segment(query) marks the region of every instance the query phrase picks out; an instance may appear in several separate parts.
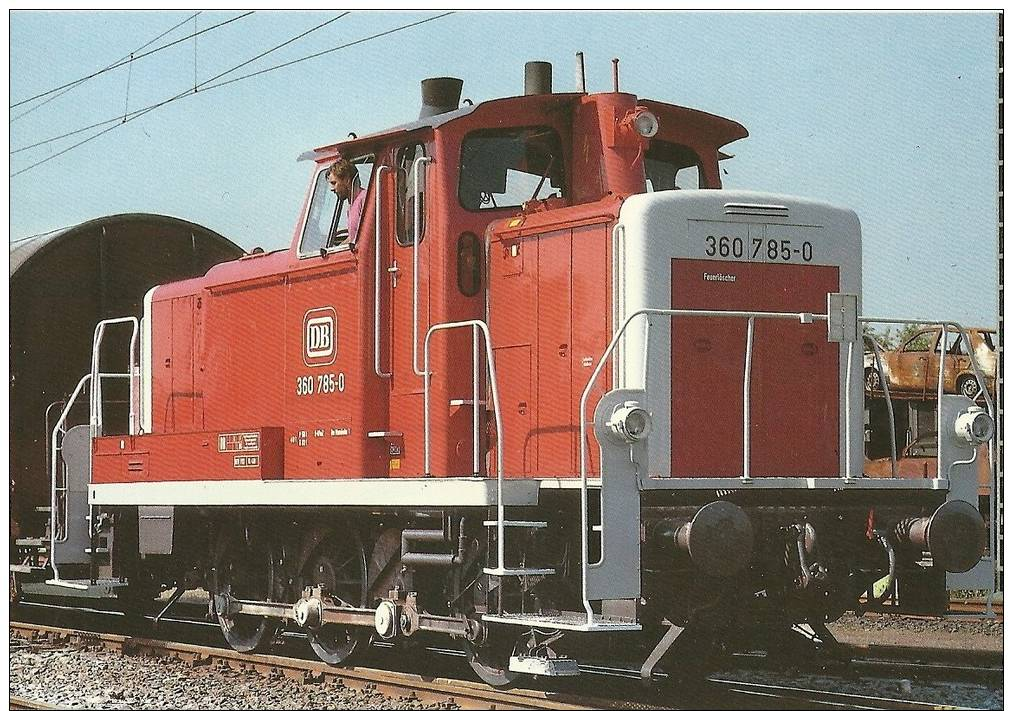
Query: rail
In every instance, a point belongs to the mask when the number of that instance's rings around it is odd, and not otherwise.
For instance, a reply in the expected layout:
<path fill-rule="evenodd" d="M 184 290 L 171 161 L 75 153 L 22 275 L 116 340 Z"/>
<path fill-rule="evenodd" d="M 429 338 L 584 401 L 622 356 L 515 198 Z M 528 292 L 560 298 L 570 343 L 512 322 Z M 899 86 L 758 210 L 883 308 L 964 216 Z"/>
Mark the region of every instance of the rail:
<path fill-rule="evenodd" d="M 131 436 L 137 433 L 137 401 L 135 390 L 139 320 L 134 316 L 100 320 L 94 331 L 91 358 L 91 372 L 81 378 L 64 407 L 50 435 L 50 455 L 49 460 L 51 480 L 50 530 L 51 537 L 48 564 L 53 570 L 54 576 L 47 584 L 85 590 L 86 586 L 60 579 L 56 550 L 57 544 L 68 542 L 69 526 L 67 508 L 68 484 L 65 472 L 62 488 L 59 479 L 61 442 L 60 435 L 66 432 L 66 420 L 86 385 L 89 385 L 89 429 L 91 437 L 101 436 L 103 430 L 102 381 L 110 379 L 127 379 L 129 392 L 128 401 L 128 431 Z M 131 323 L 132 329 L 130 341 L 127 373 L 102 373 L 100 367 L 100 350 L 107 326 Z M 94 518 L 94 508 L 89 504 L 89 529 Z"/>
<path fill-rule="evenodd" d="M 866 337 L 868 341 L 872 344 L 874 357 L 887 404 L 887 410 L 890 428 L 891 454 L 891 476 L 896 479 L 898 473 L 895 418 L 889 388 L 882 365 L 881 348 L 874 338 Z"/>
<path fill-rule="evenodd" d="M 879 323 L 924 326 L 939 326 L 940 332 L 938 343 L 940 356 L 937 383 L 937 403 L 941 402 L 944 391 L 944 378 L 946 358 L 946 345 L 947 327 L 951 328 L 960 335 L 966 348 L 971 366 L 981 394 L 984 400 L 988 415 L 995 421 L 995 407 L 980 368 L 966 328 L 956 321 L 904 319 L 894 319 L 879 317 L 859 317 L 859 323 Z M 888 379 L 882 365 L 879 353 L 879 347 L 875 340 L 870 338 L 873 343 L 878 375 L 886 397 L 891 420 L 891 454 L 894 476 L 896 476 L 896 464 L 897 454 L 893 423 L 892 407 L 888 390 Z M 941 408 L 936 406 L 936 427 L 937 437 L 941 437 L 943 432 Z M 944 478 L 941 461 L 937 456 L 937 478 Z M 990 466 L 994 466 L 994 458 L 991 443 L 989 449 Z"/>
<path fill-rule="evenodd" d="M 433 157 L 419 156 L 413 163 L 413 182 L 416 193 L 413 203 L 413 227 L 414 231 L 413 250 L 413 297 L 412 301 L 413 317 L 413 328 L 412 359 L 414 374 L 423 377 L 424 373 L 418 368 L 418 301 L 419 267 L 420 236 L 421 228 L 421 194 L 418 189 L 419 183 L 419 169 L 421 165 L 433 162 Z"/>
<path fill-rule="evenodd" d="M 86 384 L 90 383 L 93 375 L 87 374 L 81 378 L 64 408 L 52 432 L 51 439 L 51 519 L 50 526 L 51 542 L 48 559 L 48 563 L 53 570 L 54 578 L 47 583 L 78 588 L 85 587 L 64 581 L 60 577 L 56 557 L 56 543 L 66 541 L 67 537 L 67 529 L 66 522 L 62 529 L 58 528 L 59 516 L 58 499 L 57 495 L 58 489 L 58 434 L 62 431 L 69 413 Z M 64 503 L 66 503 L 66 487 L 64 487 Z"/>
<path fill-rule="evenodd" d="M 129 379 L 129 397 L 128 432 L 131 436 L 137 433 L 137 421 L 135 395 L 135 371 L 137 363 L 137 348 L 139 329 L 139 321 L 136 316 L 101 320 L 96 326 L 93 339 L 91 366 L 92 384 L 90 402 L 91 413 L 90 420 L 92 437 L 102 435 L 102 408 L 101 385 L 103 376 L 116 374 L 104 374 L 100 372 L 100 350 L 107 326 L 131 323 L 132 329 L 129 350 L 129 363 L 127 375 Z"/>
<path fill-rule="evenodd" d="M 504 474 L 503 469 L 503 439 L 502 420 L 499 400 L 495 366 L 491 345 L 491 338 L 488 326 L 484 321 L 478 320 L 457 321 L 432 325 L 428 330 L 424 342 L 424 475 L 430 477 L 430 389 L 429 346 L 431 337 L 435 332 L 468 327 L 472 327 L 473 349 L 473 454 L 475 475 L 479 474 L 479 444 L 478 421 L 479 402 L 478 369 L 479 356 L 477 335 L 479 331 L 483 334 L 486 354 L 488 375 L 497 433 L 497 509 L 498 561 L 497 568 L 503 569 L 505 547 L 504 547 L 505 507 L 503 499 Z"/>
<path fill-rule="evenodd" d="M 581 576 L 582 600 L 588 624 L 593 624 L 593 612 L 588 595 L 587 580 L 588 566 L 588 519 L 589 515 L 588 498 L 588 458 L 586 409 L 591 390 L 622 337 L 633 320 L 642 316 L 648 321 L 653 317 L 662 316 L 717 317 L 748 318 L 746 361 L 744 376 L 743 432 L 744 464 L 743 479 L 749 481 L 748 465 L 750 448 L 749 431 L 749 411 L 750 407 L 749 378 L 751 366 L 752 333 L 754 320 L 758 318 L 766 319 L 797 320 L 803 324 L 830 320 L 827 314 L 772 312 L 642 308 L 630 314 L 616 331 L 597 364 L 582 393 L 579 406 L 578 419 L 580 426 L 581 553 Z M 605 522 L 603 516 L 599 535 L 605 536 Z M 649 344 L 645 342 L 645 351 L 649 351 Z M 646 380 L 646 368 L 643 372 Z"/>
<path fill-rule="evenodd" d="M 192 665 L 212 664 L 218 667 L 260 674 L 270 680 L 280 675 L 301 680 L 305 683 L 334 682 L 348 688 L 383 694 L 394 704 L 403 706 L 408 696 L 417 704 L 441 707 L 449 702 L 464 709 L 540 709 L 548 711 L 574 711 L 592 708 L 625 708 L 629 706 L 621 700 L 587 697 L 559 691 L 528 689 L 499 690 L 477 682 L 445 677 L 432 672 L 413 673 L 389 669 L 360 666 L 334 667 L 323 662 L 273 654 L 242 653 L 218 647 L 105 632 L 98 632 L 11 621 L 11 636 L 16 639 L 45 640 L 53 645 L 64 644 L 74 648 L 84 644 L 93 649 L 101 649 L 139 656 L 174 658 Z"/>
<path fill-rule="evenodd" d="M 381 237 L 382 226 L 381 222 L 382 212 L 381 195 L 383 183 L 382 178 L 383 171 L 390 170 L 389 166 L 382 165 L 376 168 L 375 189 L 375 219 L 374 242 L 375 259 L 374 292 L 373 334 L 374 348 L 374 371 L 379 378 L 392 378 L 392 373 L 383 371 L 380 362 L 380 307 L 381 255 L 383 247 L 383 241 Z"/>

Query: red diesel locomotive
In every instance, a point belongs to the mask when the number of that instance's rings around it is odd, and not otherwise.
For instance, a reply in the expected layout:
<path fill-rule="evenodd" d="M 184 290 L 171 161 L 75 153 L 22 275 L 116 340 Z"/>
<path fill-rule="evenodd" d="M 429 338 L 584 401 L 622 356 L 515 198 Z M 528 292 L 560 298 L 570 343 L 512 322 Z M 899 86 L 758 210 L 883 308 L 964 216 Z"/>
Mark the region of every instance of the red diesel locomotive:
<path fill-rule="evenodd" d="M 945 606 L 947 572 L 967 571 L 981 558 L 986 530 L 978 512 L 974 452 L 993 433 L 991 415 L 960 395 L 939 395 L 939 469 L 930 479 L 867 478 L 862 475 L 861 245 L 858 218 L 849 210 L 791 196 L 721 190 L 722 147 L 748 134 L 736 121 L 618 91 L 553 93 L 548 64 L 528 63 L 524 95 L 460 106 L 460 79 L 426 79 L 420 119 L 388 130 L 312 150 L 312 179 L 290 248 L 218 264 L 203 277 L 157 286 L 145 296 L 143 317 L 104 321 L 96 329 L 92 366 L 72 399 L 90 395 L 90 424 L 69 428 L 66 409 L 51 434 L 53 491 L 47 576 L 50 586 L 116 590 L 125 600 L 151 599 L 163 590 L 205 588 L 228 643 L 237 650 L 265 649 L 284 626 L 304 629 L 320 659 L 339 664 L 372 638 L 402 642 L 419 633 L 448 635 L 464 644 L 470 664 L 490 684 L 507 684 L 523 674 L 575 675 L 580 650 L 622 648 L 648 676 L 663 654 L 681 646 L 679 668 L 716 645 L 782 644 L 801 626 L 824 645 L 832 642 L 825 622 L 893 600 L 898 611 Z M 339 156 L 353 161 L 366 196 L 357 233 L 348 234 L 348 204 L 330 191 L 325 172 Z M 119 425 L 105 414 L 103 390 L 118 378 L 129 383 L 129 417 Z M 130 333 L 126 373 L 106 372 L 112 332 Z"/>

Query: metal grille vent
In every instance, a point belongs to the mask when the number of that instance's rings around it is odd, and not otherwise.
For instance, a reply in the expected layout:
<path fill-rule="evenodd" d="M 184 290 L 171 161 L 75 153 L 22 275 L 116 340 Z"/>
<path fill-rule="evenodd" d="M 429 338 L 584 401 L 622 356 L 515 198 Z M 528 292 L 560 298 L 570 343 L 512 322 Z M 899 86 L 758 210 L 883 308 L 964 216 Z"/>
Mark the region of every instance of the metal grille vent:
<path fill-rule="evenodd" d="M 738 203 L 726 203 L 724 206 L 726 215 L 745 215 L 765 217 L 788 217 L 788 210 L 787 206 L 768 204 Z"/>

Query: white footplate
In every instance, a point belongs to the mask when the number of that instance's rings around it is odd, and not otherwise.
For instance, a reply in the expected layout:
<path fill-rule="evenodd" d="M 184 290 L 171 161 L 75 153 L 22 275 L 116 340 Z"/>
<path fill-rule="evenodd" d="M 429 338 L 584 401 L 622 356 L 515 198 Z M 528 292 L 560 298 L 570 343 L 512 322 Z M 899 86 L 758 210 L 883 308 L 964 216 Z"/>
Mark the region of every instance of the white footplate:
<path fill-rule="evenodd" d="M 509 671 L 541 676 L 555 677 L 580 675 L 579 669 L 576 660 L 568 657 L 558 657 L 554 658 L 530 656 L 510 656 Z"/>

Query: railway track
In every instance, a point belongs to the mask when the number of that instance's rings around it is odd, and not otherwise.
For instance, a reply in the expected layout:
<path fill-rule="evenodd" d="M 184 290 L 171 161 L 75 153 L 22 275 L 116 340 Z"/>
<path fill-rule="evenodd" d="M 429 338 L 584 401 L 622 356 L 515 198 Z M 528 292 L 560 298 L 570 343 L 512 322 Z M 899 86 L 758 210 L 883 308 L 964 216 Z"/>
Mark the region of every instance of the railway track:
<path fill-rule="evenodd" d="M 30 641 L 42 641 L 47 644 L 62 642 L 89 649 L 103 649 L 136 656 L 172 657 L 192 666 L 214 665 L 241 671 L 254 671 L 268 677 L 282 675 L 308 683 L 332 682 L 349 688 L 379 692 L 393 698 L 415 699 L 425 703 L 450 703 L 465 709 L 539 709 L 559 711 L 593 708 L 612 709 L 635 708 L 628 703 L 590 697 L 569 697 L 563 694 L 526 689 L 507 691 L 494 690 L 482 684 L 448 678 L 424 678 L 417 674 L 356 667 L 335 668 L 320 662 L 273 655 L 245 654 L 213 647 L 115 634 L 91 632 L 16 622 L 12 622 L 10 629 L 17 636 Z"/>
<path fill-rule="evenodd" d="M 972 601 L 952 600 L 949 606 L 949 614 L 985 615 L 992 614 L 999 620 L 1003 619 L 1003 602 L 993 602 L 990 607 L 986 602 L 976 600 Z"/>
<path fill-rule="evenodd" d="M 462 679 L 424 676 L 414 673 L 367 668 L 334 668 L 317 661 L 274 655 L 251 655 L 209 646 L 17 622 L 11 622 L 12 646 L 20 639 L 22 643 L 51 648 L 66 645 L 92 649 L 105 649 L 127 655 L 173 657 L 194 667 L 208 665 L 261 674 L 270 678 L 282 675 L 308 683 L 330 682 L 361 690 L 378 692 L 395 699 L 416 699 L 425 703 L 451 703 L 463 708 L 531 709 L 768 708 L 831 708 L 936 709 L 938 704 L 903 699 L 855 695 L 789 685 L 736 680 L 713 676 L 699 686 L 675 688 L 665 683 L 664 674 L 652 688 L 641 687 L 631 669 L 588 666 L 581 669 L 589 676 L 608 677 L 608 683 L 600 685 L 611 695 L 594 697 L 575 691 L 576 687 L 563 681 L 557 688 L 502 691 Z M 892 662 L 902 675 L 917 666 L 935 675 L 951 675 L 955 669 L 987 666 L 1001 680 L 1001 654 L 966 654 L 959 650 L 870 647 L 849 647 L 861 665 L 880 664 L 879 671 L 884 673 Z M 20 706 L 12 699 L 12 708 L 52 708 L 43 704 Z M 580 688 L 588 688 L 586 678 Z"/>
<path fill-rule="evenodd" d="M 12 695 L 9 698 L 9 708 L 13 711 L 49 709 L 56 709 L 57 707 L 37 701 L 23 698 Z"/>

